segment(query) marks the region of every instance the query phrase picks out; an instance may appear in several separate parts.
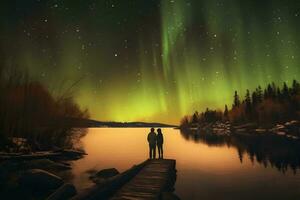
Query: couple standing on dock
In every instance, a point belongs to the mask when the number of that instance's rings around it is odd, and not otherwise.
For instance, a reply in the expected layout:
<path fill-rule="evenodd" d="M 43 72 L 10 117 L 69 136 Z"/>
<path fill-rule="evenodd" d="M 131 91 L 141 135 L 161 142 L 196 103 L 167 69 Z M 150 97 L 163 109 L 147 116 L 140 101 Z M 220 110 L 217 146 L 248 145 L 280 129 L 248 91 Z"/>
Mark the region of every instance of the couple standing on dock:
<path fill-rule="evenodd" d="M 157 129 L 157 134 L 155 133 L 155 129 L 153 128 L 152 127 L 150 133 L 149 133 L 147 138 L 149 145 L 149 158 L 151 159 L 155 159 L 156 157 L 156 147 L 157 145 L 159 156 L 159 158 L 163 159 L 163 135 L 160 128 Z"/>

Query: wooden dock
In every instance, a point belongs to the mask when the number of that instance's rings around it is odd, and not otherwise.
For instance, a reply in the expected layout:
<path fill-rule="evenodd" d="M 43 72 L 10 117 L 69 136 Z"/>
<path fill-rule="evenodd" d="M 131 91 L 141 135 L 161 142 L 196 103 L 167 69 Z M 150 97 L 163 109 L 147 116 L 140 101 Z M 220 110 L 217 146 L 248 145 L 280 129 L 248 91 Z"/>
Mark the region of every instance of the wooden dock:
<path fill-rule="evenodd" d="M 174 183 L 176 179 L 175 160 L 158 159 L 156 160 L 149 160 L 146 164 L 136 176 L 132 178 L 129 182 L 119 189 L 111 199 L 112 200 L 117 200 L 148 199 L 161 199 L 162 192 L 172 190 Z"/>
<path fill-rule="evenodd" d="M 157 159 L 153 160 L 147 160 L 140 164 L 134 166 L 130 169 L 105 181 L 103 184 L 97 184 L 73 197 L 72 200 L 102 200 L 107 199 L 118 200 L 122 199 L 123 200 L 143 199 L 147 200 L 166 199 L 161 196 L 171 195 L 173 191 L 173 187 L 175 183 L 176 179 L 176 168 L 175 170 L 176 161 L 168 159 Z"/>

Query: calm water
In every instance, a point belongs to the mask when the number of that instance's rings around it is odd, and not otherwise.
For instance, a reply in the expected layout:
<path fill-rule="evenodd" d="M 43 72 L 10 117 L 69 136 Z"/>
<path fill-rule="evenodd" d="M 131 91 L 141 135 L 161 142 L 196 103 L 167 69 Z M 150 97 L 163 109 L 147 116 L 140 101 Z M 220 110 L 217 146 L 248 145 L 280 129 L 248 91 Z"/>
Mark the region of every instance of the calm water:
<path fill-rule="evenodd" d="M 241 144 L 238 139 L 208 139 L 196 138 L 181 134 L 179 130 L 171 129 L 163 129 L 165 139 L 164 152 L 165 158 L 176 159 L 177 177 L 175 188 L 175 192 L 180 198 L 189 200 L 196 199 L 231 199 L 300 199 L 300 174 L 295 172 L 299 165 L 298 160 L 300 152 L 290 154 L 285 148 L 285 146 L 279 148 L 281 153 L 276 153 L 274 158 L 273 150 L 268 147 L 256 146 L 249 144 Z M 86 188 L 92 185 L 88 178 L 89 174 L 86 172 L 92 169 L 99 170 L 105 168 L 115 167 L 121 172 L 146 159 L 148 155 L 148 147 L 146 139 L 149 129 L 141 128 L 91 128 L 82 140 L 83 146 L 88 155 L 82 159 L 73 162 L 73 182 L 79 190 Z M 273 148 L 274 145 L 265 145 Z M 289 169 L 291 165 L 294 170 Z M 294 144 L 289 146 L 298 145 Z"/>

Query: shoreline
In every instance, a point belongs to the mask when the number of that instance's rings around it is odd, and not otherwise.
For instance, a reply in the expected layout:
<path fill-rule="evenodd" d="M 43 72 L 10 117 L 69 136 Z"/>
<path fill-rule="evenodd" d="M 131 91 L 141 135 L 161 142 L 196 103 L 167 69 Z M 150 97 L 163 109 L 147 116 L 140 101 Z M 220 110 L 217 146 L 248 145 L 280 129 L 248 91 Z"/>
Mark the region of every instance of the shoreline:
<path fill-rule="evenodd" d="M 211 123 L 193 124 L 183 127 L 179 127 L 179 129 L 184 130 L 195 130 L 199 134 L 203 133 L 207 134 L 224 135 L 229 135 L 229 136 L 234 134 L 251 135 L 259 136 L 260 135 L 271 135 L 284 137 L 293 139 L 300 140 L 300 121 L 296 120 L 292 120 L 282 123 L 274 123 L 271 125 L 265 126 L 261 126 L 256 123 L 252 122 L 236 124 L 233 124 L 228 121 L 226 122 L 215 122 Z"/>

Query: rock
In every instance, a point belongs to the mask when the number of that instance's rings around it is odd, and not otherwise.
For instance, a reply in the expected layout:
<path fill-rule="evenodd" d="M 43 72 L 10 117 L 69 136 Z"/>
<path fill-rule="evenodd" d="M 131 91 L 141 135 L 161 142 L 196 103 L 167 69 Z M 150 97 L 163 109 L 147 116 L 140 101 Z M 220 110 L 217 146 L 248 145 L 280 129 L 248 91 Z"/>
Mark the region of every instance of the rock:
<path fill-rule="evenodd" d="M 110 178 L 119 174 L 118 170 L 114 168 L 107 168 L 109 169 L 105 169 L 101 170 L 91 177 L 93 179 L 106 179 Z"/>
<path fill-rule="evenodd" d="M 55 175 L 44 170 L 38 169 L 33 169 L 26 171 L 19 179 L 19 183 L 21 187 L 25 188 L 36 189 L 47 190 L 56 189 L 62 185 L 63 184 L 63 180 L 59 177 Z"/>
<path fill-rule="evenodd" d="M 300 125 L 300 122 L 296 120 L 291 120 L 293 121 L 287 122 L 286 121 L 285 126 L 291 126 Z"/>
<path fill-rule="evenodd" d="M 288 134 L 287 133 L 286 137 L 289 138 L 297 140 L 299 139 L 299 137 Z"/>
<path fill-rule="evenodd" d="M 296 136 L 300 136 L 300 123 L 298 121 L 294 120 L 293 121 L 287 122 L 286 125 L 287 132 L 292 135 Z"/>
<path fill-rule="evenodd" d="M 77 193 L 76 189 L 73 184 L 65 183 L 67 184 L 65 184 L 60 187 L 53 193 L 46 199 L 48 200 L 63 200 L 68 199 L 76 195 Z"/>
<path fill-rule="evenodd" d="M 258 128 L 260 129 L 255 129 L 255 132 L 258 133 L 266 133 L 267 131 L 267 129 L 266 129 Z"/>
<path fill-rule="evenodd" d="M 285 129 L 285 126 L 280 124 L 277 124 L 274 128 L 274 129 L 279 130 Z"/>
<path fill-rule="evenodd" d="M 276 131 L 276 134 L 282 136 L 286 135 L 286 133 L 282 131 L 278 131 L 277 133 Z"/>

